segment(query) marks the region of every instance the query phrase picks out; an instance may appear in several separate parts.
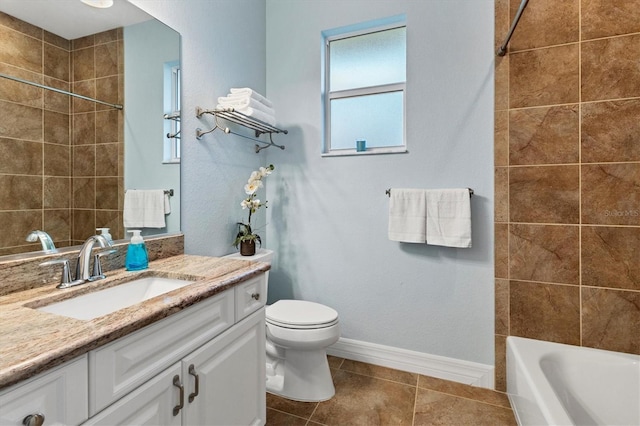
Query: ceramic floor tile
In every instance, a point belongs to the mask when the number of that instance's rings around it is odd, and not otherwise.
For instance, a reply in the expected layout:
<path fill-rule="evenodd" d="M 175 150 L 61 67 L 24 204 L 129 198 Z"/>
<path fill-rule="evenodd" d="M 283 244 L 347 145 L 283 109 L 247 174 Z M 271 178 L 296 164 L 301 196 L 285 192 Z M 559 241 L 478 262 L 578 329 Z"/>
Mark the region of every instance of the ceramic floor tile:
<path fill-rule="evenodd" d="M 307 419 L 306 419 L 282 412 L 273 409 L 267 408 L 267 420 L 265 426 L 305 426 L 307 423 Z"/>
<path fill-rule="evenodd" d="M 418 389 L 418 394 L 416 400 L 414 425 L 461 425 L 488 426 L 517 425 L 511 409 L 500 407 L 425 389 Z"/>
<path fill-rule="evenodd" d="M 290 400 L 268 393 L 267 394 L 267 407 L 272 409 L 299 417 L 309 419 L 314 411 L 318 403 L 314 402 L 303 402 Z"/>
<path fill-rule="evenodd" d="M 334 357 L 336 356 L 327 355 L 329 366 L 331 368 L 337 369 L 340 368 L 340 367 L 345 360 L 344 358 Z"/>
<path fill-rule="evenodd" d="M 469 399 L 510 409 L 511 407 L 506 394 L 489 389 L 467 385 L 446 380 L 420 375 L 418 385 L 422 389 L 428 389 L 452 395 Z"/>
<path fill-rule="evenodd" d="M 417 384 L 418 374 L 411 373 L 361 362 L 350 360 L 344 360 L 340 368 L 340 369 L 367 376 L 379 378 L 415 386 Z"/>
<path fill-rule="evenodd" d="M 319 426 L 346 425 L 380 426 L 399 425 L 516 425 L 506 394 L 500 392 L 387 368 L 330 356 L 329 361 L 337 394 L 331 400 L 318 403 L 309 403 L 292 401 L 267 393 L 267 426 L 293 425 Z M 412 384 L 404 384 L 403 380 Z"/>
<path fill-rule="evenodd" d="M 311 417 L 311 421 L 328 425 L 364 425 L 368 426 L 381 425 L 411 425 L 413 416 L 416 387 L 353 373 L 343 370 L 333 370 L 333 378 L 336 389 L 336 394 L 331 400 L 319 403 L 316 410 Z"/>

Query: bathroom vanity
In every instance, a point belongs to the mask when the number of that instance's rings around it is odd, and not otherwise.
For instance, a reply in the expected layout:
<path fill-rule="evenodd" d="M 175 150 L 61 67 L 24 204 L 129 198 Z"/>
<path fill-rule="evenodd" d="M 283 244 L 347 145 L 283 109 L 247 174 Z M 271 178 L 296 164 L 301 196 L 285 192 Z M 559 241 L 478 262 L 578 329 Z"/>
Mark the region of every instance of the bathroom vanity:
<path fill-rule="evenodd" d="M 3 342 L 0 348 L 0 424 L 88 424 L 134 424 L 191 425 L 264 424 L 266 420 L 265 387 L 265 333 L 264 310 L 268 264 L 228 259 L 181 255 L 151 262 L 149 270 L 139 273 L 112 270 L 107 279 L 66 290 L 57 290 L 54 284 L 0 296 L 0 330 Z M 42 306 L 127 282 L 145 276 L 186 279 L 194 283 L 92 320 L 81 320 L 38 310 Z"/>

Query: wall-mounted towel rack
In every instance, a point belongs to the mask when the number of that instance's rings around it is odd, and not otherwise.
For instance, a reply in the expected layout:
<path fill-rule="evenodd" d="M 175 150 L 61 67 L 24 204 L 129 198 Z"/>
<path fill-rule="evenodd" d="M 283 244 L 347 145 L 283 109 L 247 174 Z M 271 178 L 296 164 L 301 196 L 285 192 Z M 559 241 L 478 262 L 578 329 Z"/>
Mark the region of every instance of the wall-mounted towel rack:
<path fill-rule="evenodd" d="M 165 194 L 171 197 L 174 196 L 174 189 L 166 189 L 168 190 L 164 190 L 164 194 Z"/>
<path fill-rule="evenodd" d="M 163 117 L 166 120 L 171 120 L 176 122 L 180 122 L 180 112 L 173 112 L 175 113 L 168 114 L 164 114 Z M 180 139 L 180 130 L 177 130 L 177 131 L 173 133 L 169 132 L 165 135 L 168 139 L 177 138 L 175 139 Z M 180 124 L 176 124 L 177 127 Z"/>
<path fill-rule="evenodd" d="M 389 197 L 391 196 L 391 188 L 385 190 L 385 194 Z M 468 188 L 470 197 L 474 195 L 474 190 L 472 188 Z"/>
<path fill-rule="evenodd" d="M 205 114 L 213 115 L 215 119 L 215 125 L 212 129 L 205 131 L 199 128 L 196 129 L 196 137 L 199 141 L 205 135 L 219 129 L 225 133 L 232 134 L 249 139 L 260 144 L 264 144 L 266 146 L 255 145 L 255 151 L 257 154 L 261 150 L 271 146 L 275 146 L 283 150 L 286 146 L 275 144 L 271 136 L 275 133 L 289 134 L 287 130 L 283 130 L 269 124 L 246 115 L 232 108 L 222 109 L 206 110 L 200 107 L 196 107 L 196 117 L 200 118 Z M 239 125 L 254 131 L 255 138 L 231 131 L 229 127 L 221 125 L 219 121 L 220 118 Z M 256 138 L 263 134 L 269 134 L 269 141 L 263 141 Z"/>

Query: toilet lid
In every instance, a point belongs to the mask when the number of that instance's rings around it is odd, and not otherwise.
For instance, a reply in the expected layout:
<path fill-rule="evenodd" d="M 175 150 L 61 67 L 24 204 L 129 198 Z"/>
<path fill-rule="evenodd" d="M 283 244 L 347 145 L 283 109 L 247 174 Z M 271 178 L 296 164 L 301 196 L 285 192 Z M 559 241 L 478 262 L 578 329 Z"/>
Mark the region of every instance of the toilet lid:
<path fill-rule="evenodd" d="M 294 300 L 280 300 L 273 304 L 266 307 L 266 321 L 272 324 L 288 328 L 315 328 L 328 327 L 338 322 L 338 314 L 335 310 L 324 305 L 308 301 Z"/>

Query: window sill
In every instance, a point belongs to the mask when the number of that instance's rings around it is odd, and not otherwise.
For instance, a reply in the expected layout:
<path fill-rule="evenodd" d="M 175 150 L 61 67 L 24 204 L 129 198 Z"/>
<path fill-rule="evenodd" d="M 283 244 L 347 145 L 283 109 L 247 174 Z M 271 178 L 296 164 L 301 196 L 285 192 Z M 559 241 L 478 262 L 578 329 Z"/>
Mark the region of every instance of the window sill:
<path fill-rule="evenodd" d="M 336 150 L 320 154 L 323 157 L 333 157 L 352 156 L 369 155 L 392 154 L 399 154 L 408 153 L 407 147 L 394 147 L 392 148 L 369 148 L 365 151 L 356 151 L 356 149 L 352 149 Z"/>

